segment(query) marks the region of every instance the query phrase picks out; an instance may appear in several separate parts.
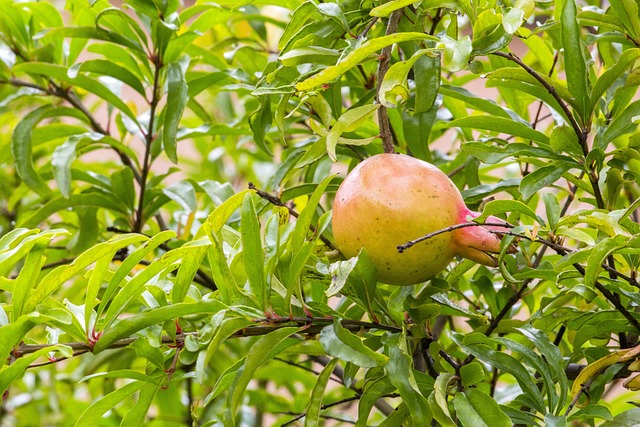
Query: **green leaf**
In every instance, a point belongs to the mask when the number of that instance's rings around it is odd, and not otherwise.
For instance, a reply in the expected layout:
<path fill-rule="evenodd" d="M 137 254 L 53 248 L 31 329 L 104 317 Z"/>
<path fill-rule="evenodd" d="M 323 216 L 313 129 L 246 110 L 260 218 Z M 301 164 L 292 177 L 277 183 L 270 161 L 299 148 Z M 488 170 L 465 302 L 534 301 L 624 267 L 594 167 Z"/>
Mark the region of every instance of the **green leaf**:
<path fill-rule="evenodd" d="M 547 399 L 549 411 L 552 411 L 558 404 L 563 405 L 559 400 L 556 391 L 556 384 L 547 360 L 546 362 L 541 356 L 537 354 L 530 348 L 525 345 L 513 340 L 504 337 L 494 338 L 494 342 L 502 345 L 513 354 L 520 354 L 522 363 L 532 367 L 535 372 L 542 378 L 547 395 Z"/>
<path fill-rule="evenodd" d="M 632 48 L 622 52 L 615 64 L 605 71 L 597 80 L 592 91 L 591 96 L 592 104 L 589 111 L 592 112 L 605 93 L 614 83 L 618 78 L 628 71 L 629 67 L 633 65 L 640 57 L 640 49 Z"/>
<path fill-rule="evenodd" d="M 14 283 L 12 298 L 12 319 L 14 322 L 23 314 L 23 310 L 27 297 L 39 275 L 46 259 L 43 254 L 52 237 L 38 237 L 31 246 L 30 248 L 23 244 L 14 249 L 14 251 L 22 247 L 23 252 L 26 248 L 27 255 L 23 265 Z M 5 263 L 7 258 L 5 258 L 6 252 L 0 252 L 0 262 Z"/>
<path fill-rule="evenodd" d="M 553 151 L 560 153 L 569 153 L 579 158 L 583 157 L 584 155 L 577 136 L 571 127 L 563 123 L 560 125 L 553 128 L 550 137 L 550 146 Z"/>
<path fill-rule="evenodd" d="M 110 266 L 115 250 L 108 256 L 104 256 L 96 262 L 88 281 L 84 307 L 84 312 L 85 330 L 88 336 L 90 335 L 93 327 L 96 326 L 92 323 L 96 321 L 92 314 L 95 306 L 98 299 L 98 295 L 101 289 L 103 282 L 107 279 Z"/>
<path fill-rule="evenodd" d="M 140 43 L 131 40 L 117 33 L 100 28 L 94 27 L 66 27 L 62 28 L 57 28 L 47 32 L 47 37 L 60 37 L 77 39 L 101 40 L 120 45 L 132 50 L 143 57 L 146 57 L 146 53 Z"/>
<path fill-rule="evenodd" d="M 633 36 L 634 40 L 638 40 L 640 36 L 640 19 L 638 13 L 638 4 L 633 0 L 611 0 L 609 3 L 615 15 L 624 26 L 629 33 Z"/>
<path fill-rule="evenodd" d="M 130 337 L 133 334 L 143 329 L 152 325 L 164 323 L 166 321 L 189 315 L 208 314 L 215 313 L 228 307 L 222 303 L 214 300 L 205 300 L 193 303 L 180 303 L 156 308 L 145 311 L 134 316 L 120 320 L 114 325 L 105 330 L 105 333 L 99 338 L 94 347 L 93 352 L 98 353 L 109 348 L 112 344 L 121 339 Z"/>
<path fill-rule="evenodd" d="M 448 405 L 447 397 L 448 393 L 448 385 L 454 377 L 454 374 L 444 372 L 439 374 L 436 379 L 433 392 L 429 395 L 428 400 L 429 406 L 433 415 L 434 420 L 437 421 L 440 426 L 447 427 L 456 427 L 456 425 L 451 417 Z"/>
<path fill-rule="evenodd" d="M 103 208 L 111 212 L 126 214 L 126 209 L 109 197 L 103 194 L 95 193 L 71 194 L 68 198 L 62 197 L 54 198 L 38 209 L 32 214 L 19 222 L 17 226 L 30 228 L 35 227 L 55 213 L 67 208 L 84 207 L 94 207 Z"/>
<path fill-rule="evenodd" d="M 389 108 L 394 108 L 399 104 L 398 97 L 400 102 L 405 102 L 409 97 L 409 89 L 407 81 L 407 75 L 418 59 L 422 58 L 430 50 L 422 49 L 414 53 L 411 58 L 405 61 L 400 61 L 395 63 L 389 68 L 382 81 L 378 93 L 381 104 Z M 435 101 L 435 95 L 432 100 Z M 437 88 L 435 93 L 437 94 Z M 427 110 L 431 107 L 429 106 Z"/>
<path fill-rule="evenodd" d="M 258 368 L 282 351 L 288 347 L 297 344 L 298 340 L 288 339 L 291 335 L 301 330 L 296 327 L 286 327 L 272 332 L 264 336 L 251 347 L 243 365 L 238 371 L 235 377 L 227 398 L 227 408 L 224 418 L 224 426 L 235 426 L 235 415 L 245 394 L 246 389 Z"/>
<path fill-rule="evenodd" d="M 125 399 L 149 384 L 143 381 L 134 381 L 116 389 L 95 402 L 85 410 L 76 422 L 74 426 L 77 427 L 91 427 L 99 423 L 103 415 L 108 411 L 113 409 Z"/>
<path fill-rule="evenodd" d="M 489 202 L 485 205 L 481 215 L 474 219 L 476 222 L 482 222 L 492 215 L 502 214 L 508 212 L 517 212 L 527 216 L 537 221 L 541 224 L 545 222 L 528 206 L 521 201 L 509 200 L 494 200 Z"/>
<path fill-rule="evenodd" d="M 419 113 L 412 115 L 405 111 L 402 114 L 402 128 L 407 145 L 413 156 L 426 161 L 430 161 L 432 156 L 429 147 L 429 139 L 437 117 L 438 106 L 436 103 L 432 109 L 426 112 Z"/>
<path fill-rule="evenodd" d="M 432 417 L 427 400 L 420 392 L 417 388 L 411 364 L 411 358 L 396 345 L 386 347 L 386 352 L 389 356 L 389 361 L 385 367 L 385 371 L 392 384 L 397 388 L 401 396 L 402 400 L 406 405 L 411 415 L 411 419 L 416 426 L 426 426 L 430 425 Z"/>
<path fill-rule="evenodd" d="M 244 198 L 242 206 L 240 230 L 242 238 L 243 252 L 242 254 L 246 273 L 252 293 L 256 296 L 264 311 L 268 311 L 269 290 L 265 281 L 264 266 L 264 253 L 262 245 L 260 226 L 253 202 L 251 194 L 247 194 Z"/>
<path fill-rule="evenodd" d="M 9 324 L 4 323 L 0 329 L 0 366 L 3 366 L 7 364 L 9 356 L 14 346 L 22 341 L 27 332 L 33 328 L 44 316 L 36 312 L 24 315 L 14 322 Z M 3 308 L 2 313 L 6 316 Z"/>
<path fill-rule="evenodd" d="M 373 311 L 377 288 L 376 269 L 364 247 L 357 256 L 345 261 L 341 261 L 331 264 L 330 268 L 331 280 L 331 286 L 325 292 L 328 297 L 332 297 L 344 292 L 343 288 L 348 283 L 351 289 L 355 290 L 355 293 L 363 305 L 363 307 L 371 315 Z"/>
<path fill-rule="evenodd" d="M 240 289 L 232 273 L 225 256 L 222 245 L 222 240 L 216 231 L 208 235 L 212 243 L 209 249 L 208 258 L 212 276 L 220 293 L 222 302 L 229 304 L 233 298 L 241 294 Z"/>
<path fill-rule="evenodd" d="M 599 274 L 602 269 L 602 265 L 606 258 L 613 253 L 618 250 L 625 247 L 629 241 L 628 237 L 621 235 L 617 235 L 612 237 L 608 237 L 599 242 L 594 248 L 587 260 L 585 275 L 585 285 L 592 287 L 594 286 Z"/>
<path fill-rule="evenodd" d="M 610 142 L 623 135 L 631 133 L 636 131 L 638 127 L 637 118 L 640 114 L 640 99 L 628 105 L 618 116 L 614 118 L 606 129 L 602 133 L 598 132 L 595 137 L 594 143 L 594 147 L 605 148 Z"/>
<path fill-rule="evenodd" d="M 369 12 L 370 16 L 377 17 L 387 17 L 394 11 L 416 3 L 416 0 L 391 0 L 381 5 L 376 7 L 375 7 Z"/>
<path fill-rule="evenodd" d="M 121 424 L 122 426 L 144 425 L 150 407 L 156 395 L 160 389 L 157 385 L 151 384 L 146 384 L 139 392 L 138 399 L 133 408 L 129 410 L 123 418 Z M 178 380 L 175 377 L 174 380 Z"/>
<path fill-rule="evenodd" d="M 466 336 L 459 342 L 462 347 L 481 361 L 509 374 L 513 375 L 516 380 L 522 389 L 529 397 L 534 408 L 539 412 L 546 413 L 544 399 L 534 380 L 522 363 L 512 356 L 495 350 L 488 346 L 489 339 L 479 332 L 475 332 Z"/>
<path fill-rule="evenodd" d="M 69 78 L 67 68 L 59 65 L 39 62 L 29 62 L 14 66 L 14 73 L 22 73 L 40 75 L 61 81 L 70 85 L 79 87 L 97 96 L 115 107 L 130 118 L 137 124 L 137 118 L 124 101 L 105 86 L 97 80 L 80 74 L 74 78 Z"/>
<path fill-rule="evenodd" d="M 96 59 L 79 63 L 69 68 L 68 75 L 70 78 L 74 78 L 81 72 L 86 72 L 93 73 L 114 78 L 126 84 L 142 96 L 146 98 L 146 94 L 144 86 L 138 77 L 126 68 L 108 60 L 100 60 Z"/>
<path fill-rule="evenodd" d="M 323 15 L 328 16 L 340 25 L 345 32 L 350 33 L 350 27 L 346 17 L 341 9 L 337 3 L 327 2 L 317 4 L 318 11 Z"/>
<path fill-rule="evenodd" d="M 569 91 L 577 100 L 577 111 L 584 122 L 586 120 L 589 109 L 588 74 L 581 39 L 581 30 L 576 18 L 577 10 L 575 0 L 565 0 L 562 12 L 562 19 L 560 20 L 562 28 L 562 43 L 564 48 L 565 66 L 566 77 Z"/>
<path fill-rule="evenodd" d="M 110 303 L 113 296 L 116 292 L 125 278 L 139 263 L 159 246 L 168 240 L 176 236 L 175 231 L 166 230 L 157 234 L 150 239 L 145 241 L 142 245 L 129 254 L 125 260 L 120 265 L 111 278 L 102 296 L 97 312 L 97 318 L 100 318 L 106 306 Z"/>
<path fill-rule="evenodd" d="M 544 357 L 550 369 L 554 376 L 555 382 L 546 386 L 551 390 L 556 390 L 556 383 L 559 387 L 560 394 L 558 399 L 556 408 L 551 407 L 550 411 L 560 411 L 566 400 L 568 390 L 567 377 L 565 371 L 566 363 L 560 350 L 554 343 L 550 341 L 549 337 L 543 332 L 534 328 L 530 325 L 525 326 L 517 329 L 533 343 L 535 347 Z"/>
<path fill-rule="evenodd" d="M 457 393 L 453 400 L 454 406 L 458 419 L 463 427 L 509 427 L 513 424 L 510 419 L 500 408 L 497 402 L 492 398 L 478 389 L 471 388 L 462 393 Z"/>
<path fill-rule="evenodd" d="M 371 55 L 387 46 L 397 43 L 418 40 L 432 40 L 437 41 L 438 39 L 423 33 L 410 32 L 404 33 L 397 33 L 372 39 L 367 41 L 357 48 L 352 51 L 334 66 L 327 67 L 314 76 L 310 77 L 303 81 L 296 84 L 297 91 L 307 91 L 313 89 L 318 86 L 328 83 L 341 76 Z"/>
<path fill-rule="evenodd" d="M 457 315 L 479 320 L 483 323 L 488 323 L 488 317 L 484 315 L 477 314 L 463 307 L 456 304 L 447 298 L 446 293 L 439 293 L 431 296 L 430 298 L 437 303 L 450 309 Z"/>
<path fill-rule="evenodd" d="M 163 133 L 163 146 L 168 157 L 173 163 L 177 163 L 177 155 L 176 138 L 178 127 L 186 105 L 189 99 L 188 91 L 188 87 L 183 73 L 180 64 L 176 63 L 168 64 L 167 79 L 168 84 L 167 101 L 164 114 Z"/>
<path fill-rule="evenodd" d="M 51 162 L 56 182 L 63 196 L 69 198 L 71 190 L 71 165 L 76 158 L 76 154 L 78 145 L 86 140 L 97 142 L 101 140 L 104 136 L 94 132 L 88 132 L 81 134 L 73 135 L 61 145 L 56 147 L 51 157 Z"/>
<path fill-rule="evenodd" d="M 43 119 L 52 115 L 52 110 L 50 106 L 46 105 L 32 111 L 25 116 L 15 128 L 13 134 L 13 138 L 12 151 L 15 162 L 16 171 L 26 185 L 41 196 L 47 196 L 52 192 L 40 175 L 36 172 L 32 156 L 32 147 L 31 138 L 34 126 Z"/>
<path fill-rule="evenodd" d="M 449 97 L 460 100 L 477 110 L 485 112 L 494 116 L 498 116 L 506 118 L 511 118 L 515 120 L 516 116 L 515 114 L 511 115 L 503 108 L 494 101 L 492 100 L 477 96 L 463 87 L 454 86 L 454 85 L 443 84 L 439 88 L 439 92 L 446 97 Z"/>
<path fill-rule="evenodd" d="M 279 56 L 279 59 L 284 66 L 291 67 L 303 64 L 310 63 L 314 64 L 331 65 L 335 64 L 340 55 L 340 52 L 334 49 L 317 46 L 309 46 L 292 49 Z"/>
<path fill-rule="evenodd" d="M 261 103 L 260 107 L 252 114 L 249 120 L 250 127 L 253 133 L 254 141 L 258 147 L 264 152 L 271 155 L 271 152 L 265 142 L 265 138 L 267 133 L 271 127 L 273 117 L 271 111 L 271 105 L 270 96 L 265 96 L 260 99 Z"/>
<path fill-rule="evenodd" d="M 147 239 L 145 236 L 137 234 L 124 234 L 113 237 L 108 241 L 94 246 L 74 259 L 71 264 L 60 266 L 54 269 L 40 280 L 36 288 L 30 295 L 24 308 L 25 312 L 29 312 L 35 309 L 42 301 L 75 275 L 103 257 L 110 256 L 118 250 L 127 246 Z"/>
<path fill-rule="evenodd" d="M 158 378 L 155 378 L 146 373 L 131 369 L 119 369 L 112 371 L 98 372 L 83 377 L 77 382 L 83 382 L 88 381 L 95 378 L 123 378 L 146 382 L 156 385 L 160 385 L 160 382 Z"/>
<path fill-rule="evenodd" d="M 479 383 L 485 378 L 484 369 L 480 363 L 475 361 L 465 365 L 460 366 L 460 374 L 463 387 L 468 388 L 475 385 Z"/>
<path fill-rule="evenodd" d="M 445 35 L 437 46 L 444 49 L 443 60 L 443 65 L 449 72 L 457 72 L 466 68 L 473 50 L 471 38 L 468 36 L 464 36 L 457 40 Z"/>
<path fill-rule="evenodd" d="M 535 86 L 540 89 L 540 95 L 536 95 L 537 98 L 544 100 L 546 96 L 542 94 L 548 94 L 548 90 L 540 82 L 538 78 L 543 80 L 549 86 L 554 88 L 557 95 L 564 101 L 570 105 L 576 107 L 576 101 L 564 83 L 558 80 L 543 74 L 539 74 L 537 79 L 524 69 L 517 67 L 503 67 L 491 72 L 487 76 L 488 82 L 496 82 L 500 81 L 508 83 L 520 82 Z M 559 110 L 559 105 L 555 102 L 551 104 L 554 108 Z"/>
<path fill-rule="evenodd" d="M 371 410 L 380 397 L 386 394 L 393 392 L 396 388 L 390 382 L 389 378 L 383 376 L 373 381 L 366 381 L 363 387 L 363 392 L 359 400 L 358 409 L 358 417 L 356 421 L 355 427 L 367 427 L 368 423 L 367 422 Z"/>
<path fill-rule="evenodd" d="M 307 408 L 304 427 L 318 427 L 320 424 L 320 413 L 322 408 L 322 404 L 328 382 L 339 360 L 337 359 L 332 359 L 324 368 L 318 377 L 318 379 L 312 391 L 310 401 Z"/>
<path fill-rule="evenodd" d="M 316 209 L 329 184 L 333 179 L 335 175 L 329 175 L 318 185 L 309 199 L 297 220 L 294 230 L 291 237 L 291 248 L 294 254 L 300 250 L 306 239 L 307 234 L 309 233 L 312 221 L 316 213 Z"/>
<path fill-rule="evenodd" d="M 597 404 L 591 404 L 586 407 L 579 410 L 571 415 L 568 419 L 568 421 L 572 421 L 581 420 L 585 421 L 592 420 L 595 418 L 600 418 L 611 422 L 614 418 L 610 410 L 606 406 Z"/>
<path fill-rule="evenodd" d="M 383 366 L 387 363 L 388 358 L 366 346 L 361 339 L 346 329 L 341 324 L 341 320 L 336 317 L 332 326 L 327 326 L 323 328 L 320 334 L 319 341 L 326 353 L 333 357 L 349 362 L 361 367 L 370 368 L 379 366 Z"/>
<path fill-rule="evenodd" d="M 42 357 L 55 357 L 50 355 L 56 352 L 60 354 L 61 357 L 68 358 L 73 356 L 73 351 L 70 347 L 63 345 L 52 345 L 38 350 L 33 353 L 24 355 L 16 360 L 11 365 L 3 366 L 0 370 L 0 394 L 4 394 L 7 389 L 11 386 L 12 382 L 22 377 L 27 371 L 31 363 Z"/>
<path fill-rule="evenodd" d="M 184 179 L 162 190 L 165 195 L 180 205 L 188 215 L 197 211 L 197 198 L 193 183 Z"/>
<path fill-rule="evenodd" d="M 413 66 L 414 74 L 414 81 L 416 86 L 415 95 L 414 116 L 431 111 L 435 109 L 440 86 L 441 76 L 441 72 L 440 63 L 441 59 L 438 51 L 438 55 L 430 55 L 420 56 Z"/>
<path fill-rule="evenodd" d="M 150 363 L 159 369 L 164 370 L 165 366 L 165 358 L 163 354 L 161 349 L 153 346 L 149 341 L 149 339 L 141 338 L 136 340 L 131 344 L 127 348 L 134 350 L 137 356 L 146 359 Z"/>
<path fill-rule="evenodd" d="M 118 315 L 122 313 L 128 304 L 135 298 L 142 293 L 143 289 L 153 277 L 160 273 L 167 273 L 179 267 L 178 261 L 185 257 L 200 253 L 204 247 L 210 245 L 209 239 L 201 238 L 200 239 L 192 241 L 180 247 L 167 252 L 159 258 L 155 260 L 134 277 L 126 283 L 123 286 L 115 296 L 106 311 L 104 329 L 108 330 L 112 324 L 116 321 Z"/>
<path fill-rule="evenodd" d="M 502 25 L 504 29 L 507 34 L 512 34 L 516 33 L 521 26 L 523 22 L 524 16 L 524 11 L 518 8 L 513 8 L 503 15 L 502 20 Z"/>
<path fill-rule="evenodd" d="M 218 323 L 214 323 L 216 316 L 215 316 L 211 323 L 214 324 L 214 334 L 208 346 L 204 357 L 198 359 L 198 363 L 203 366 L 202 372 L 204 368 L 209 365 L 213 357 L 224 343 L 235 333 L 245 327 L 254 323 L 252 321 L 244 318 L 238 317 L 227 318 L 222 320 Z M 201 384 L 204 378 L 203 375 L 197 375 L 198 380 Z M 198 369 L 195 370 L 198 374 Z"/>
<path fill-rule="evenodd" d="M 196 234 L 196 238 L 202 237 L 202 236 L 212 232 L 219 232 L 235 211 L 240 208 L 243 202 L 244 196 L 252 190 L 243 190 L 230 197 L 217 207 L 208 217 Z"/>
<path fill-rule="evenodd" d="M 560 179 L 565 172 L 574 167 L 574 165 L 561 162 L 554 162 L 553 164 L 541 167 L 526 176 L 521 180 L 519 188 L 522 195 L 522 200 L 527 200 L 543 188 L 551 186 Z"/>
<path fill-rule="evenodd" d="M 520 122 L 517 122 L 507 118 L 483 115 L 458 118 L 444 125 L 449 128 L 456 127 L 479 129 L 503 133 L 535 141 L 545 146 L 549 145 L 549 138 L 544 134 Z"/>
<path fill-rule="evenodd" d="M 210 240 L 205 238 L 206 243 L 208 244 L 200 246 L 182 259 L 174 283 L 172 293 L 172 303 L 182 302 L 186 296 L 192 283 L 194 278 L 198 271 L 203 260 L 209 249 L 210 244 Z"/>
<path fill-rule="evenodd" d="M 560 218 L 561 209 L 560 208 L 558 199 L 555 194 L 551 193 L 544 193 L 542 196 L 545 207 L 547 220 L 549 227 L 551 231 L 555 232 Z"/>
<path fill-rule="evenodd" d="M 352 108 L 340 116 L 326 137 L 326 142 L 327 152 L 332 161 L 336 162 L 336 147 L 342 134 L 350 129 L 355 129 L 362 123 L 369 119 L 380 106 L 379 104 L 371 104 Z"/>

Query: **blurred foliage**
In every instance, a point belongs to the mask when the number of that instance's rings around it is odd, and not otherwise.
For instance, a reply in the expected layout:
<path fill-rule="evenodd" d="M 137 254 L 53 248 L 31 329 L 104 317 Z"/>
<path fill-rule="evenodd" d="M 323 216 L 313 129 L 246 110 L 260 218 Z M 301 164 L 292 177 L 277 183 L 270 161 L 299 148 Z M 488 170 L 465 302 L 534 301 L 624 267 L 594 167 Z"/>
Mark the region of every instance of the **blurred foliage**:
<path fill-rule="evenodd" d="M 388 426 L 629 425 L 640 417 L 632 390 L 639 390 L 638 369 L 640 231 L 639 70 L 640 18 L 636 0 L 466 1 L 345 0 L 340 3 L 291 0 L 223 1 L 135 0 L 69 0 L 63 2 L 0 0 L 0 381 L 2 426 L 223 425 Z M 376 283 L 374 267 L 365 255 L 345 261 L 334 247 L 331 231 L 331 200 L 345 173 L 363 159 L 383 151 L 383 141 L 397 150 L 431 162 L 450 175 L 471 207 L 515 225 L 505 238 L 498 269 L 456 260 L 437 278 L 409 288 Z"/>

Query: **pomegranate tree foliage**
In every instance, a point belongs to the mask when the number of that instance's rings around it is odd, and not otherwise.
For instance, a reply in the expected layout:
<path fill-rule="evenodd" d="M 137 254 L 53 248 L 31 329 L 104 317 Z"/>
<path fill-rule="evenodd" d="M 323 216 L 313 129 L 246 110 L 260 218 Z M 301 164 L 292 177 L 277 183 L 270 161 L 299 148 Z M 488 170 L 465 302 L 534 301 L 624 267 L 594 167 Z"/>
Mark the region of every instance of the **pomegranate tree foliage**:
<path fill-rule="evenodd" d="M 33 2 L 0 0 L 0 385 L 3 425 L 226 425 L 377 425 L 384 426 L 629 425 L 640 417 L 635 394 L 640 315 L 638 311 L 640 134 L 637 128 L 640 43 L 640 18 L 635 0 L 477 1 L 354 0 L 317 2 L 313 0 L 199 1 L 158 0 Z M 430 282 L 404 288 L 378 284 L 366 252 L 346 261 L 334 247 L 331 231 L 331 200 L 346 170 L 385 147 L 431 162 L 450 175 L 471 208 L 503 218 L 515 227 L 504 236 L 498 269 L 457 260 Z"/>

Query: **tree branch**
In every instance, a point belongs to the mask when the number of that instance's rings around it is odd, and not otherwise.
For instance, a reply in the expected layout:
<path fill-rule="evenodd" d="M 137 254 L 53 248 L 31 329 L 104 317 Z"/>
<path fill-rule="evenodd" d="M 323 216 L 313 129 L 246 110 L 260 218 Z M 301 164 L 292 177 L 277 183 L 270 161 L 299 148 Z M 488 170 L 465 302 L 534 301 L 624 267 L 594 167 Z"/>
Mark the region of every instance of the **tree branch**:
<path fill-rule="evenodd" d="M 151 164 L 151 147 L 155 138 L 154 129 L 156 116 L 155 112 L 161 97 L 160 93 L 160 75 L 163 65 L 160 57 L 156 55 L 154 61 L 155 70 L 154 73 L 154 79 L 152 91 L 152 99 L 150 103 L 150 115 L 148 127 L 145 137 L 145 148 L 143 166 L 139 183 L 140 189 L 137 212 L 135 220 L 134 231 L 141 232 L 143 225 L 143 219 L 144 203 L 147 180 Z"/>
<path fill-rule="evenodd" d="M 510 224 L 506 223 L 487 223 L 467 222 L 465 223 L 457 224 L 428 234 L 413 240 L 407 242 L 407 243 L 397 246 L 398 253 L 402 253 L 416 244 L 426 240 L 428 240 L 441 234 L 451 232 L 460 229 L 469 227 L 488 226 L 486 227 L 492 226 L 508 228 L 514 228 L 514 226 Z M 496 234 L 502 234 L 502 232 L 496 232 Z"/>
<path fill-rule="evenodd" d="M 333 323 L 334 319 L 326 317 L 298 317 L 290 318 L 262 318 L 254 319 L 254 325 L 243 328 L 233 334 L 231 338 L 237 338 L 264 335 L 291 324 L 305 328 L 298 334 L 311 335 L 318 334 L 324 327 Z M 402 328 L 394 326 L 370 322 L 343 319 L 340 324 L 349 331 L 370 330 L 378 330 L 398 333 L 402 332 Z M 14 348 L 12 358 L 18 358 L 52 346 L 54 344 L 26 344 L 22 343 Z M 70 347 L 74 352 L 74 356 L 87 352 L 93 352 L 93 346 L 86 342 L 69 342 L 58 344 Z M 162 336 L 162 343 L 178 345 L 182 344 L 188 335 L 197 335 L 197 332 L 186 332 L 176 336 L 175 341 L 172 336 Z M 139 337 L 130 337 L 115 341 L 108 349 L 114 349 L 126 347 L 136 341 Z"/>
<path fill-rule="evenodd" d="M 288 210 L 289 214 L 297 219 L 299 217 L 299 213 L 286 204 L 278 197 L 257 188 L 255 186 L 252 182 L 248 182 L 248 188 L 255 191 L 257 195 L 275 206 L 284 207 Z M 339 251 L 335 245 L 327 238 L 323 235 L 321 233 L 318 237 L 326 246 L 335 251 Z M 313 233 L 317 233 L 317 228 L 311 224 L 309 227 Z"/>
<path fill-rule="evenodd" d="M 387 110 L 382 104 L 378 110 L 378 119 L 380 130 L 380 135 L 385 153 L 395 153 L 394 143 Z M 376 99 L 379 103 L 379 93 L 382 82 L 390 66 L 390 60 L 392 49 L 392 44 L 384 48 L 381 53 L 377 76 L 377 82 Z M 386 35 L 394 34 L 397 30 L 399 22 L 403 14 L 403 8 L 393 11 L 387 24 Z"/>

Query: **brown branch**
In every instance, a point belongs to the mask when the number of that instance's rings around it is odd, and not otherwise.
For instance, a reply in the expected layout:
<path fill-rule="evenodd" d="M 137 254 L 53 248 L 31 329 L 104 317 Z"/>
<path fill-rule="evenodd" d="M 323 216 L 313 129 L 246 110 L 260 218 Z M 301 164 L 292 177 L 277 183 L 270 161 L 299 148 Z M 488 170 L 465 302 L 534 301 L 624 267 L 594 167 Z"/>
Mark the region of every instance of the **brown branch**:
<path fill-rule="evenodd" d="M 337 401 L 322 405 L 320 409 L 323 410 L 346 403 L 349 403 L 360 399 L 362 395 L 356 395 L 351 397 L 345 398 Z M 285 427 L 292 424 L 303 418 L 308 414 L 305 412 L 299 414 L 295 417 L 288 421 L 280 425 L 280 427 Z M 380 397 L 386 397 L 391 398 L 400 397 L 400 395 L 396 393 L 384 395 Z"/>
<path fill-rule="evenodd" d="M 385 153 L 395 153 L 394 143 L 389 119 L 387 110 L 384 105 L 380 105 L 378 112 L 378 119 L 380 130 L 380 135 Z M 390 59 L 393 45 L 388 45 L 381 52 L 377 75 L 377 89 L 376 99 L 379 103 L 379 93 L 382 82 L 390 66 Z M 386 35 L 394 34 L 397 30 L 399 22 L 403 14 L 403 8 L 393 11 L 387 24 Z"/>
<path fill-rule="evenodd" d="M 536 71 L 522 61 L 519 57 L 512 53 L 507 53 L 497 51 L 499 52 L 493 52 L 492 55 L 498 56 L 514 62 L 522 68 L 539 82 L 558 103 L 569 120 L 574 132 L 578 135 L 582 135 L 583 131 L 573 115 L 571 110 L 560 96 L 555 88 L 550 84 Z"/>
<path fill-rule="evenodd" d="M 465 223 L 457 224 L 425 235 L 416 239 L 407 242 L 407 243 L 397 246 L 398 253 L 402 253 L 416 244 L 426 240 L 428 240 L 439 235 L 457 230 L 462 228 L 484 226 L 494 226 L 508 228 L 514 228 L 514 226 L 510 224 L 506 223 L 487 223 L 467 222 Z M 497 234 L 501 234 L 501 232 L 496 232 Z"/>
<path fill-rule="evenodd" d="M 248 188 L 255 191 L 257 195 L 275 206 L 284 207 L 288 210 L 289 214 L 297 219 L 299 217 L 299 213 L 286 204 L 278 197 L 257 188 L 255 186 L 252 182 L 248 182 Z M 319 238 L 326 246 L 335 251 L 339 251 L 335 245 L 327 238 L 323 235 L 319 234 Z M 312 232 L 317 234 L 317 228 L 311 224 L 309 227 Z"/>
<path fill-rule="evenodd" d="M 0 80 L 0 84 L 9 84 L 18 87 L 25 87 L 35 89 L 41 91 L 45 94 L 58 97 L 66 101 L 83 114 L 89 122 L 93 130 L 105 136 L 109 136 L 109 132 L 102 126 L 88 109 L 74 93 L 64 89 L 50 79 L 49 82 L 52 88 L 46 88 L 37 84 L 15 78 L 7 80 Z M 117 153 L 123 164 L 131 169 L 136 180 L 140 182 L 141 177 L 131 158 L 117 148 L 111 147 Z"/>
<path fill-rule="evenodd" d="M 585 128 L 581 128 L 579 124 L 573 115 L 570 109 L 557 92 L 555 88 L 550 84 L 536 71 L 525 63 L 513 53 L 495 52 L 491 54 L 510 60 L 514 62 L 521 67 L 530 75 L 536 79 L 551 95 L 558 103 L 568 119 L 574 131 L 577 136 L 585 158 L 589 155 L 589 149 L 587 140 L 589 129 Z M 589 180 L 591 184 L 596 202 L 597 207 L 601 209 L 605 208 L 604 200 L 598 182 L 598 178 L 593 168 L 589 166 L 591 170 L 589 174 Z"/>
<path fill-rule="evenodd" d="M 244 327 L 231 336 L 235 338 L 265 335 L 273 331 L 292 324 L 304 328 L 298 334 L 311 335 L 318 334 L 322 328 L 333 323 L 334 319 L 326 317 L 296 317 L 290 318 L 262 318 L 254 319 L 255 325 Z M 402 332 L 402 328 L 390 325 L 355 320 L 343 319 L 340 324 L 349 331 L 370 330 L 378 330 L 398 333 Z M 52 344 L 26 344 L 22 343 L 14 348 L 11 357 L 18 358 L 52 346 Z M 92 352 L 93 346 L 86 342 L 69 342 L 58 344 L 70 347 L 74 351 L 74 356 L 86 352 Z M 162 344 L 181 345 L 188 335 L 197 335 L 197 332 L 186 332 L 173 338 L 169 336 L 162 336 Z M 107 348 L 114 349 L 126 347 L 138 339 L 137 337 L 129 337 L 116 341 Z"/>
<path fill-rule="evenodd" d="M 374 17 L 371 21 L 365 28 L 357 37 L 358 39 L 362 38 L 367 35 L 367 34 L 370 30 L 375 24 L 378 20 L 379 19 L 378 17 Z"/>
<path fill-rule="evenodd" d="M 155 69 L 154 74 L 154 80 L 152 90 L 152 98 L 150 102 L 150 114 L 148 126 L 145 136 L 145 147 L 143 164 L 140 182 L 139 180 L 140 190 L 137 212 L 135 219 L 134 231 L 141 232 L 143 225 L 143 219 L 144 203 L 147 180 L 151 165 L 151 147 L 155 137 L 154 130 L 156 110 L 161 97 L 160 90 L 160 75 L 163 65 L 159 56 L 156 56 L 154 62 Z"/>

